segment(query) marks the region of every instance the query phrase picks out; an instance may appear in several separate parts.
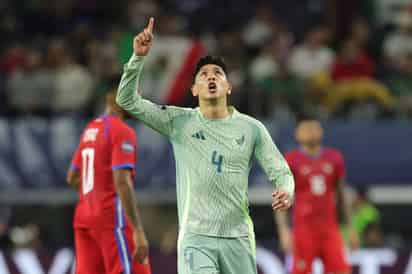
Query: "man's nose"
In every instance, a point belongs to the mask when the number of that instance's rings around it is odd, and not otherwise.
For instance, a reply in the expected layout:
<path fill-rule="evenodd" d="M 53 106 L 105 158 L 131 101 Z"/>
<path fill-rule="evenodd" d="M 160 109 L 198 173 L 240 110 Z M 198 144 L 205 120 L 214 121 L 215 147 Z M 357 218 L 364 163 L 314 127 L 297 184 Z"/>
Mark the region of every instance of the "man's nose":
<path fill-rule="evenodd" d="M 217 78 L 213 75 L 209 75 L 207 79 L 209 80 L 207 81 L 215 81 L 216 79 Z"/>

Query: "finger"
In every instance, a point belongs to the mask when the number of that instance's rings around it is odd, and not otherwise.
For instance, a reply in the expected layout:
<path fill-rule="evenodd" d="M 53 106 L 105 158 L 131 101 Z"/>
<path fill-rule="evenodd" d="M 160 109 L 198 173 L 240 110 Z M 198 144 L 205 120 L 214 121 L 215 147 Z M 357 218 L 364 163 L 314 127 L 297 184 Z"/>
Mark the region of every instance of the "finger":
<path fill-rule="evenodd" d="M 276 190 L 272 192 L 272 197 L 274 197 L 278 195 L 279 191 L 280 190 Z"/>
<path fill-rule="evenodd" d="M 150 17 L 149 22 L 147 26 L 147 30 L 151 33 L 153 33 L 154 22 L 154 18 L 152 17 Z"/>

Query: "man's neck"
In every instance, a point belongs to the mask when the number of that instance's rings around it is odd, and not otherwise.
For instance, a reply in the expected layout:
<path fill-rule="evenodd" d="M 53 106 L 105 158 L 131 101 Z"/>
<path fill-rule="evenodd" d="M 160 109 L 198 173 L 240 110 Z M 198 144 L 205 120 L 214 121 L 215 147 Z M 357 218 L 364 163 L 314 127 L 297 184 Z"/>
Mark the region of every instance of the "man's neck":
<path fill-rule="evenodd" d="M 315 145 L 311 146 L 305 145 L 302 146 L 302 150 L 306 153 L 311 156 L 315 156 L 319 155 L 319 152 L 320 154 L 322 147 L 320 143 L 319 145 Z"/>
<path fill-rule="evenodd" d="M 199 108 L 201 113 L 208 119 L 223 119 L 229 116 L 230 114 L 229 109 L 227 105 L 227 102 L 223 102 L 215 101 L 217 102 L 209 101 L 199 101 Z"/>
<path fill-rule="evenodd" d="M 110 108 L 106 108 L 105 113 L 104 111 L 104 115 L 114 115 L 118 117 L 119 119 L 124 120 L 124 119 L 123 115 Z"/>

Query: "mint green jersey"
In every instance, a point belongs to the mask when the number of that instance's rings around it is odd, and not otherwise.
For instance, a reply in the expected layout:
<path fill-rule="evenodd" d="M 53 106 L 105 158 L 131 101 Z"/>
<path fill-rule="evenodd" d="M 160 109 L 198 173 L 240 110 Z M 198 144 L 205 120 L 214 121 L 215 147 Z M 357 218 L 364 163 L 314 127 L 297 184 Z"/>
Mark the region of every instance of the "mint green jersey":
<path fill-rule="evenodd" d="M 230 107 L 230 116 L 224 119 L 216 120 L 211 120 L 204 117 L 198 108 L 194 109 L 169 106 L 159 106 L 141 97 L 137 92 L 144 61 L 142 57 L 133 56 L 125 66 L 116 100 L 119 105 L 140 121 L 168 138 L 172 143 L 176 165 L 177 201 L 180 233 L 185 231 L 205 235 L 223 237 L 236 237 L 250 235 L 253 231 L 253 226 L 248 210 L 248 178 L 253 157 L 256 158 L 275 188 L 286 190 L 293 198 L 294 186 L 294 181 L 288 165 L 273 142 L 268 132 L 262 123 Z"/>

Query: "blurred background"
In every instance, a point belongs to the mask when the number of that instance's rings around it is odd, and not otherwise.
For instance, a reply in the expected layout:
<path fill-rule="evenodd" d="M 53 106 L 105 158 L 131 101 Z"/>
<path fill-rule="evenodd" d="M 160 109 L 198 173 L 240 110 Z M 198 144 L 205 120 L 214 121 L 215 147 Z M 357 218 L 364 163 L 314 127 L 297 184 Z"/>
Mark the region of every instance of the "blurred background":
<path fill-rule="evenodd" d="M 286 1 L 208 0 L 2 0 L 0 4 L 0 151 L 0 274 L 69 274 L 73 264 L 72 214 L 77 195 L 65 185 L 65 174 L 82 129 L 87 120 L 103 112 L 104 93 L 117 87 L 123 65 L 131 55 L 133 36 L 145 26 L 150 15 L 155 17 L 155 39 L 153 48 L 146 62 L 143 87 L 144 95 L 157 103 L 190 106 L 197 105 L 189 90 L 194 65 L 199 57 L 208 54 L 222 55 L 227 63 L 234 92 L 230 100 L 239 110 L 264 121 L 281 151 L 285 152 L 295 146 L 293 133 L 296 117 L 303 112 L 313 114 L 322 121 L 326 131 L 325 142 L 343 151 L 345 157 L 355 222 L 362 241 L 362 249 L 348 254 L 357 274 L 412 274 L 412 144 L 412 0 L 290 0 Z M 139 140 L 136 186 L 145 226 L 151 245 L 153 272 L 157 274 L 176 274 L 176 246 L 177 224 L 174 165 L 171 148 L 164 138 L 133 120 L 130 124 L 136 129 Z M 284 255 L 280 253 L 267 192 L 271 188 L 261 170 L 255 166 L 250 177 L 250 202 L 258 244 L 257 255 L 260 274 L 283 273 Z M 316 264 L 314 273 L 322 274 L 322 265 Z"/>

